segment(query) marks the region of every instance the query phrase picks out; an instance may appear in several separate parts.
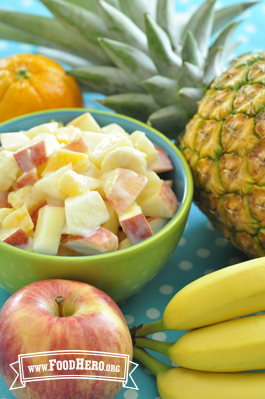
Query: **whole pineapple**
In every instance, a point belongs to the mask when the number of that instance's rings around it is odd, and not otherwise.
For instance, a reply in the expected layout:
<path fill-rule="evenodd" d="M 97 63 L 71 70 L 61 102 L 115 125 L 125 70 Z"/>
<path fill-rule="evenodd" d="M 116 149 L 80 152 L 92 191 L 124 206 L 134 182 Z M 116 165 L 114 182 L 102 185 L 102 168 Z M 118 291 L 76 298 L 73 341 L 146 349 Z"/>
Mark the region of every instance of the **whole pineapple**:
<path fill-rule="evenodd" d="M 198 112 L 189 123 L 181 143 L 181 149 L 191 168 L 194 177 L 195 193 L 194 199 L 199 207 L 219 230 L 236 246 L 251 256 L 265 256 L 265 86 L 265 52 L 260 54 L 245 55 L 235 60 L 228 70 L 215 79 L 199 103 Z"/>

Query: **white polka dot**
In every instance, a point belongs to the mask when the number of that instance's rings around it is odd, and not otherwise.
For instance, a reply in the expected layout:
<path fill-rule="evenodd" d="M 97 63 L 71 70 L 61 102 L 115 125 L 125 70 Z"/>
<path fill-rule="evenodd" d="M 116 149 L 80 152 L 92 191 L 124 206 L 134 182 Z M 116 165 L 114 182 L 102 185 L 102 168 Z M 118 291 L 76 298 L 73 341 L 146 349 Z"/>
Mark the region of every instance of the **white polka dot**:
<path fill-rule="evenodd" d="M 210 255 L 210 251 L 209 250 L 204 248 L 201 248 L 196 251 L 196 255 L 201 258 L 206 258 Z"/>
<path fill-rule="evenodd" d="M 183 261 L 179 263 L 179 267 L 181 270 L 185 270 L 186 271 L 192 269 L 193 265 L 191 262 L 187 261 Z"/>
<path fill-rule="evenodd" d="M 229 265 L 233 265 L 239 263 L 243 262 L 241 261 L 243 260 L 238 257 L 231 257 L 228 262 L 229 262 Z"/>
<path fill-rule="evenodd" d="M 159 318 L 160 314 L 160 311 L 159 310 L 154 308 L 151 308 L 147 310 L 146 313 L 147 317 L 151 319 L 154 319 Z"/>
<path fill-rule="evenodd" d="M 6 284 L 8 287 L 13 289 L 14 287 L 11 283 L 7 282 Z"/>
<path fill-rule="evenodd" d="M 6 50 L 8 47 L 8 42 L 3 40 L 0 40 L 0 50 Z"/>
<path fill-rule="evenodd" d="M 181 247 L 185 245 L 187 241 L 186 238 L 182 237 L 181 238 L 179 242 L 178 246 L 182 246 Z"/>
<path fill-rule="evenodd" d="M 157 332 L 159 333 L 154 333 L 152 336 L 153 339 L 160 341 L 165 341 L 167 339 L 167 335 L 163 332 Z"/>
<path fill-rule="evenodd" d="M 124 315 L 125 320 L 127 324 L 132 324 L 134 321 L 135 320 L 133 316 L 131 315 Z"/>
<path fill-rule="evenodd" d="M 127 399 L 137 399 L 138 397 L 138 393 L 134 390 L 127 390 L 124 394 L 124 398 Z"/>
<path fill-rule="evenodd" d="M 211 231 L 214 231 L 216 229 L 214 227 L 210 221 L 208 221 L 206 225 L 207 229 Z"/>
<path fill-rule="evenodd" d="M 227 245 L 228 244 L 228 240 L 222 237 L 220 237 L 215 240 L 215 244 L 220 247 L 223 247 Z"/>
<path fill-rule="evenodd" d="M 173 291 L 173 287 L 169 285 L 164 285 L 159 288 L 159 292 L 165 295 L 168 295 L 172 293 Z"/>
<path fill-rule="evenodd" d="M 153 375 L 152 371 L 146 367 L 144 367 L 144 372 L 145 370 L 146 374 L 151 375 Z"/>
<path fill-rule="evenodd" d="M 207 269 L 204 271 L 204 275 L 210 274 L 211 273 L 215 271 L 214 269 Z"/>
<path fill-rule="evenodd" d="M 3 271 L 1 271 L 1 275 L 5 278 L 7 277 L 7 274 Z"/>
<path fill-rule="evenodd" d="M 252 24 L 248 24 L 247 26 L 246 24 L 245 31 L 249 33 L 253 33 L 256 32 L 257 28 L 256 26 Z"/>

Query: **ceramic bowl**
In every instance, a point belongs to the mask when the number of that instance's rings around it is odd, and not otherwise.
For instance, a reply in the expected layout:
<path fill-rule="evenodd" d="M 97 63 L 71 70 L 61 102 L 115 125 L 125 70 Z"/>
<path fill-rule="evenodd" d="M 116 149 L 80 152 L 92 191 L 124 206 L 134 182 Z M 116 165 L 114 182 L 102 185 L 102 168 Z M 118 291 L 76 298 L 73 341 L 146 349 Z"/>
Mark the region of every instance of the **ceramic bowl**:
<path fill-rule="evenodd" d="M 37 280 L 50 279 L 68 279 L 82 281 L 93 285 L 104 291 L 117 302 L 126 299 L 144 287 L 163 267 L 169 259 L 176 248 L 181 237 L 188 217 L 193 195 L 193 183 L 190 170 L 184 158 L 178 149 L 163 135 L 147 125 L 128 117 L 107 112 L 83 109 L 61 109 L 34 113 L 12 119 L 0 124 L 0 133 L 22 131 L 53 120 L 61 121 L 65 124 L 85 112 L 90 112 L 99 124 L 103 126 L 112 123 L 116 123 L 123 127 L 128 133 L 138 130 L 143 131 L 151 141 L 164 149 L 172 160 L 176 170 L 162 174 L 164 179 L 173 179 L 173 189 L 178 199 L 180 206 L 174 217 L 169 221 L 165 227 L 153 236 L 142 242 L 129 248 L 101 255 L 73 257 L 64 257 L 45 255 L 34 253 L 8 245 L 0 241 L 0 286 L 10 293 L 13 293 L 22 287 Z"/>

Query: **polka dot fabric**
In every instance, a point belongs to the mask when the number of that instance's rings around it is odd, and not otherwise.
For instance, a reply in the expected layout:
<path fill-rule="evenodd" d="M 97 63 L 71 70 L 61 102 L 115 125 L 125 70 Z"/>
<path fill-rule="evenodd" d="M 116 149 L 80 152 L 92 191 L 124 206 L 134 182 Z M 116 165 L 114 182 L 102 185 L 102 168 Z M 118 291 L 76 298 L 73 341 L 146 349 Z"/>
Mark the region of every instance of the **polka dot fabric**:
<path fill-rule="evenodd" d="M 224 239 L 222 235 L 214 230 L 209 222 L 196 206 L 192 205 L 187 225 L 177 248 L 172 257 L 162 271 L 155 276 L 143 290 L 127 300 L 119 304 L 129 327 L 143 323 L 155 321 L 160 319 L 167 304 L 177 291 L 192 281 L 207 274 L 224 267 L 247 260 L 245 256 Z M 265 49 L 263 37 L 259 32 L 263 32 L 263 23 L 265 15 L 265 5 L 261 3 L 244 13 L 245 20 L 240 25 L 234 35 L 234 41 L 240 41 L 241 45 L 236 49 L 235 56 L 250 51 L 261 51 Z M 122 389 L 116 399 L 160 399 L 156 387 L 155 378 L 148 369 L 140 365 L 134 373 L 134 378 L 140 391 Z M 46 8 L 37 0 L 14 0 L 8 2 L 1 0 L 0 9 L 37 14 L 46 16 L 50 15 Z M 0 40 L 0 58 L 23 52 L 35 53 L 38 49 L 33 46 Z M 176 4 L 179 12 L 193 11 L 201 2 L 197 0 L 181 0 Z M 162 341 L 176 341 L 182 333 L 171 331 L 153 334 L 152 338 Z M 0 378 L 0 399 L 10 399 L 15 398 Z M 91 101 L 91 98 L 102 98 L 99 94 L 85 95 L 86 104 L 88 108 L 104 109 L 101 106 Z M 0 286 L 0 308 L 10 296 Z M 230 0 L 217 1 L 217 7 L 220 8 L 231 4 Z M 164 355 L 157 354 L 157 358 L 172 366 L 178 366 L 165 359 Z M 23 271 L 19 277 L 23 281 Z M 236 3 L 236 0 L 231 3 Z"/>

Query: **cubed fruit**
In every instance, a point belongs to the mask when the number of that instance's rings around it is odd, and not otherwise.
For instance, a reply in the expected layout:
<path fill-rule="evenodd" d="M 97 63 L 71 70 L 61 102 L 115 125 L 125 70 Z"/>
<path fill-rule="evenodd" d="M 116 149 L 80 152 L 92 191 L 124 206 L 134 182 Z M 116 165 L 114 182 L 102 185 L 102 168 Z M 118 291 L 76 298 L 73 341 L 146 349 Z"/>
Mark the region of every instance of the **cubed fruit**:
<path fill-rule="evenodd" d="M 45 197 L 49 196 L 55 199 L 59 200 L 63 200 L 67 197 L 59 191 L 59 182 L 61 178 L 66 171 L 71 170 L 73 169 L 71 163 L 69 163 L 69 164 L 63 167 L 52 173 L 50 173 L 46 175 L 35 184 L 35 189 Z"/>
<path fill-rule="evenodd" d="M 155 144 L 154 148 L 158 151 L 157 155 L 157 159 L 149 164 L 148 167 L 148 169 L 153 171 L 157 173 L 160 173 L 168 171 L 174 170 L 174 166 L 166 152 L 160 147 L 156 145 Z"/>
<path fill-rule="evenodd" d="M 128 238 L 126 238 L 120 242 L 118 246 L 118 250 L 125 249 L 132 246 L 132 244 Z"/>
<path fill-rule="evenodd" d="M 91 152 L 95 150 L 93 149 L 105 138 L 105 134 L 103 133 L 86 132 L 82 132 L 83 136 L 89 148 L 90 153 Z"/>
<path fill-rule="evenodd" d="M 154 172 L 150 171 L 149 170 L 146 174 L 147 182 L 145 186 L 142 191 L 137 198 L 136 202 L 138 203 L 144 200 L 145 199 L 150 197 L 157 192 L 161 185 L 161 180 L 159 176 Z"/>
<path fill-rule="evenodd" d="M 32 146 L 16 152 L 13 155 L 18 165 L 21 169 L 23 172 L 27 172 L 36 167 L 36 168 L 40 166 L 44 163 L 47 162 L 48 158 L 46 152 L 45 140 L 42 140 L 33 145 Z"/>
<path fill-rule="evenodd" d="M 81 175 L 83 174 L 79 174 L 71 170 L 69 170 L 63 174 L 59 181 L 59 185 L 58 187 L 60 192 L 63 194 L 67 196 L 73 196 L 81 194 L 88 190 L 93 190 L 97 189 L 100 185 L 101 182 L 97 179 L 96 179 L 86 176 Z"/>
<path fill-rule="evenodd" d="M 73 250 L 68 248 L 61 245 L 60 244 L 57 254 L 57 256 L 68 256 L 66 257 L 73 256 L 82 256 L 82 254 Z"/>
<path fill-rule="evenodd" d="M 0 231 L 0 240 L 10 245 L 20 248 L 25 249 L 29 242 L 29 238 L 25 232 L 20 228 L 11 228 L 7 229 L 5 228 L 1 228 Z"/>
<path fill-rule="evenodd" d="M 125 232 L 128 238 L 133 245 L 139 243 L 153 235 L 152 231 L 147 221 L 140 208 L 137 204 L 133 204 L 124 214 L 119 217 L 120 224 Z"/>
<path fill-rule="evenodd" d="M 11 152 L 1 151 L 0 160 L 0 177 L 1 175 L 0 184 L 0 193 L 5 193 L 12 185 L 16 179 L 18 173 L 20 169 Z"/>
<path fill-rule="evenodd" d="M 97 166 L 95 167 L 101 168 L 101 165 L 103 160 L 108 153 L 113 150 L 120 147 L 128 147 L 133 148 L 133 146 L 129 138 L 125 136 L 122 133 L 118 135 L 114 134 L 111 134 L 105 135 L 105 137 L 94 149 L 90 154 L 90 160 Z"/>
<path fill-rule="evenodd" d="M 70 142 L 78 137 L 82 134 L 82 131 L 80 129 L 73 126 L 69 126 L 65 127 L 61 127 L 54 131 L 54 133 L 53 133 L 57 140 L 60 144 L 66 144 Z"/>
<path fill-rule="evenodd" d="M 41 192 L 37 190 L 35 186 L 26 186 L 16 191 L 10 192 L 8 196 L 8 201 L 11 205 L 13 208 L 17 209 L 21 208 L 25 203 L 29 212 L 34 208 L 40 204 L 45 200 L 45 195 Z"/>
<path fill-rule="evenodd" d="M 146 154 L 146 160 L 147 164 L 148 164 L 156 160 L 157 160 L 158 152 L 155 147 L 153 143 L 146 137 L 145 133 L 138 131 L 134 131 L 130 136 L 130 140 L 132 141 L 134 148 Z"/>
<path fill-rule="evenodd" d="M 117 236 L 118 236 L 119 226 L 119 220 L 117 214 L 113 208 L 108 201 L 104 201 L 107 208 L 110 216 L 109 220 L 101 225 L 103 227 L 110 231 Z"/>
<path fill-rule="evenodd" d="M 40 209 L 38 217 L 37 224 L 33 241 L 33 250 L 38 253 L 50 255 L 56 255 L 60 244 L 61 236 L 63 227 L 65 223 L 65 211 L 64 207 L 58 207 L 50 205 L 46 205 Z"/>
<path fill-rule="evenodd" d="M 15 210 L 12 208 L 0 208 L 0 226 L 2 226 L 3 220 Z"/>
<path fill-rule="evenodd" d="M 63 149 L 71 151 L 84 153 L 88 151 L 89 149 L 87 143 L 82 135 L 79 136 L 68 143 Z"/>
<path fill-rule="evenodd" d="M 106 125 L 103 127 L 102 128 L 102 132 L 106 134 L 112 133 L 114 131 L 118 131 L 124 134 L 128 135 L 124 129 L 119 125 L 115 123 L 111 123 L 113 124 Z"/>
<path fill-rule="evenodd" d="M 120 215 L 127 211 L 128 208 L 134 203 L 136 199 L 144 188 L 147 182 L 147 178 L 136 173 L 130 170 L 118 168 L 109 173 L 102 177 L 104 185 L 104 189 L 107 199 L 118 215 Z"/>
<path fill-rule="evenodd" d="M 97 191 L 87 191 L 80 195 L 73 197 L 68 197 L 65 201 L 65 206 L 66 218 L 68 229 L 68 234 L 75 234 L 85 236 L 90 233 L 90 231 L 95 229 L 95 228 L 108 221 L 110 217 L 108 210 L 103 200 L 100 195 Z"/>
<path fill-rule="evenodd" d="M 101 129 L 99 125 L 90 113 L 84 113 L 67 124 L 66 126 L 73 126 L 77 127 L 83 131 L 100 132 L 101 132 Z"/>
<path fill-rule="evenodd" d="M 18 149 L 29 141 L 29 139 L 25 134 L 24 132 L 19 132 L 17 133 L 8 133 L 0 134 L 0 139 L 2 147 L 4 150 L 13 151 L 17 151 Z"/>
<path fill-rule="evenodd" d="M 8 199 L 9 192 L 4 192 L 6 193 L 0 193 L 0 208 L 11 208 L 13 207 L 9 204 Z"/>
<path fill-rule="evenodd" d="M 103 173 L 107 173 L 117 168 L 122 168 L 131 170 L 141 175 L 145 175 L 147 171 L 146 155 L 144 153 L 137 150 L 133 148 L 127 147 L 119 147 L 121 148 L 116 148 L 112 150 L 107 154 L 103 160 L 101 165 L 101 169 Z"/>
<path fill-rule="evenodd" d="M 90 232 L 89 236 L 72 236 L 68 237 L 63 241 L 61 245 L 68 248 L 78 252 L 84 255 L 93 255 L 106 253 L 111 252 L 117 250 L 118 244 L 118 240 L 117 236 L 110 231 L 102 227 L 100 227 Z"/>
<path fill-rule="evenodd" d="M 54 172 L 62 168 L 71 163 L 72 165 L 73 170 L 77 170 L 81 168 L 84 168 L 88 162 L 88 155 L 86 154 L 66 150 L 62 149 L 59 149 L 54 153 L 50 156 L 43 174 L 44 175 Z"/>
<path fill-rule="evenodd" d="M 102 174 L 101 170 L 96 167 L 91 161 L 88 161 L 84 168 L 79 169 L 78 172 L 79 173 L 86 176 L 91 177 L 98 179 L 102 176 Z"/>
<path fill-rule="evenodd" d="M 170 220 L 169 218 L 155 217 L 148 217 L 147 220 L 151 229 L 153 233 L 154 234 L 161 230 L 169 221 Z"/>
<path fill-rule="evenodd" d="M 17 190 L 23 187 L 29 186 L 33 186 L 38 180 L 37 172 L 36 168 L 34 168 L 27 172 L 24 172 L 17 180 L 14 184 L 13 186 L 15 190 Z"/>
<path fill-rule="evenodd" d="M 155 217 L 172 218 L 175 214 L 179 206 L 178 201 L 174 193 L 166 183 L 162 180 L 159 188 L 156 193 L 153 194 L 142 201 L 137 200 L 137 203 L 141 206 L 143 214 L 150 217 Z"/>
<path fill-rule="evenodd" d="M 15 210 L 11 213 L 3 220 L 2 225 L 5 228 L 21 228 L 26 234 L 30 234 L 33 230 L 34 226 L 26 205 L 25 203 L 21 208 Z"/>
<path fill-rule="evenodd" d="M 33 138 L 42 133 L 44 133 L 53 134 L 53 133 L 58 127 L 58 123 L 56 122 L 50 122 L 52 123 L 43 124 L 36 126 L 32 128 L 25 132 L 25 134 L 29 139 L 33 139 Z"/>
<path fill-rule="evenodd" d="M 47 201 L 43 201 L 42 203 L 37 206 L 33 209 L 31 210 L 30 214 L 33 224 L 34 225 L 33 230 L 35 230 L 37 222 L 39 210 L 46 205 L 47 205 Z"/>

